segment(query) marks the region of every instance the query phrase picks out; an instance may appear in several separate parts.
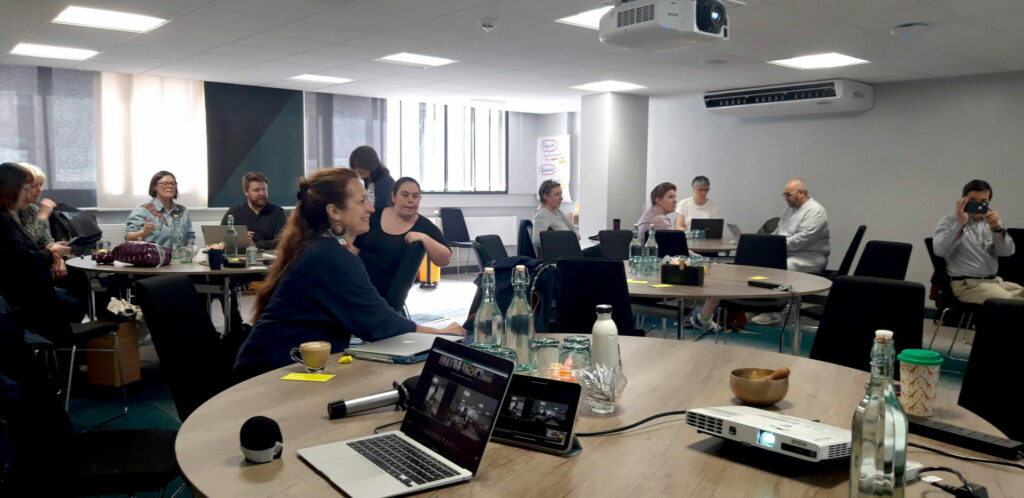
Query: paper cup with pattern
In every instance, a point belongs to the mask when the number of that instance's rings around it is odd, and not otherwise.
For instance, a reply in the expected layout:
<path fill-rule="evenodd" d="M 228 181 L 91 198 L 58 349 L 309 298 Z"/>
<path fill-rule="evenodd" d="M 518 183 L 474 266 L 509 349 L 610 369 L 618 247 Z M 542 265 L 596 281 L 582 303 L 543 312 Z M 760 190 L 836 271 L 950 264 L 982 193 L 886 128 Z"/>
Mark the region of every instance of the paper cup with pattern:
<path fill-rule="evenodd" d="M 941 365 L 943 360 L 939 353 L 927 350 L 915 349 L 907 349 L 899 353 L 901 386 L 900 400 L 905 413 L 909 415 L 932 416 L 936 397 Z"/>

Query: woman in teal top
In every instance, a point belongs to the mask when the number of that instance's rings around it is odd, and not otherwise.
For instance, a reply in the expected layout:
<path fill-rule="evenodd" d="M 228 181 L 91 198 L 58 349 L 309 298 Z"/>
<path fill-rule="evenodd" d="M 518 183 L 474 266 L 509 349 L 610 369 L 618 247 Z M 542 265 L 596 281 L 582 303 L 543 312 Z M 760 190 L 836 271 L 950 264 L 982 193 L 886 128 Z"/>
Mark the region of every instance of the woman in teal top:
<path fill-rule="evenodd" d="M 153 199 L 133 209 L 127 221 L 126 240 L 133 241 L 144 240 L 168 247 L 171 246 L 175 216 L 180 218 L 182 241 L 184 245 L 190 246 L 194 243 L 195 237 L 189 212 L 187 208 L 174 202 L 178 195 L 177 183 L 174 175 L 167 171 L 159 171 L 152 177 L 149 187 L 149 193 Z"/>

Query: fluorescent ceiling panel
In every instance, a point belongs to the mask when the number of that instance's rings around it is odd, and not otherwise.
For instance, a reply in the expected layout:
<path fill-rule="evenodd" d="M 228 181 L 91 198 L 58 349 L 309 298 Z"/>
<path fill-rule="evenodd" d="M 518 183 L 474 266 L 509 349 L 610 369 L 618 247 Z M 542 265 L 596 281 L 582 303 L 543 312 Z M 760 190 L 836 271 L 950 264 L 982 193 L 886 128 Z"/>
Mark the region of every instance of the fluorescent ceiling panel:
<path fill-rule="evenodd" d="M 439 57 L 435 57 L 417 54 L 403 52 L 376 59 L 377 61 L 391 63 L 420 67 L 437 67 L 457 62 L 459 61 Z"/>
<path fill-rule="evenodd" d="M 838 53 L 833 52 L 831 53 L 825 53 L 772 61 L 768 61 L 769 63 L 799 69 L 819 69 L 841 67 L 869 63 L 869 61 L 848 56 Z"/>
<path fill-rule="evenodd" d="M 13 55 L 17 55 L 46 58 L 72 60 L 84 60 L 94 56 L 98 51 L 83 49 L 24 43 L 22 43 L 14 47 L 10 53 Z"/>
<path fill-rule="evenodd" d="M 131 13 L 100 9 L 73 6 L 69 6 L 54 19 L 54 23 L 141 33 L 150 31 L 167 22 L 166 19 Z"/>
<path fill-rule="evenodd" d="M 599 29 L 600 20 L 603 15 L 613 8 L 613 6 L 606 6 L 579 13 L 575 15 L 562 18 L 555 20 L 555 22 L 596 30 Z"/>
<path fill-rule="evenodd" d="M 288 78 L 291 80 L 331 84 L 341 84 L 355 81 L 352 79 L 310 74 L 304 74 Z"/>
<path fill-rule="evenodd" d="M 612 80 L 607 80 L 603 81 L 595 82 L 569 87 L 575 89 L 594 92 L 608 92 L 625 91 L 645 88 L 644 86 L 631 83 Z"/>

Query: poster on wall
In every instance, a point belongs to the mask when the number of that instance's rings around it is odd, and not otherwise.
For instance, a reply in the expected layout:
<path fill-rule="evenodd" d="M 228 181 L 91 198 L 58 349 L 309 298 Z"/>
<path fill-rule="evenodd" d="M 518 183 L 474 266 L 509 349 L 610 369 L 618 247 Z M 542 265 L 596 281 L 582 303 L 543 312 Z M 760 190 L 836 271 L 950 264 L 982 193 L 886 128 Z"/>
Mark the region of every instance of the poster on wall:
<path fill-rule="evenodd" d="M 572 203 L 569 186 L 570 170 L 570 138 L 568 134 L 563 135 L 543 136 L 538 138 L 537 159 L 537 183 L 538 189 L 545 180 L 554 180 L 562 186 L 563 203 Z"/>

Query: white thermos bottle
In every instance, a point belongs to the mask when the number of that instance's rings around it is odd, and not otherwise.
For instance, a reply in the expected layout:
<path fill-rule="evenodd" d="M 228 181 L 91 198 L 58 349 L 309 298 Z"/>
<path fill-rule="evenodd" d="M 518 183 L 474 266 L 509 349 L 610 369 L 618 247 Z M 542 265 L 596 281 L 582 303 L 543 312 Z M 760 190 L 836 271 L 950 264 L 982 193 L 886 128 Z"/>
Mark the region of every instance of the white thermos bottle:
<path fill-rule="evenodd" d="M 592 364 L 604 364 L 610 368 L 618 370 L 621 366 L 619 351 L 617 327 L 612 319 L 612 305 L 601 304 L 596 306 L 597 318 L 592 330 Z"/>

